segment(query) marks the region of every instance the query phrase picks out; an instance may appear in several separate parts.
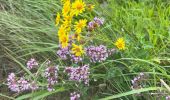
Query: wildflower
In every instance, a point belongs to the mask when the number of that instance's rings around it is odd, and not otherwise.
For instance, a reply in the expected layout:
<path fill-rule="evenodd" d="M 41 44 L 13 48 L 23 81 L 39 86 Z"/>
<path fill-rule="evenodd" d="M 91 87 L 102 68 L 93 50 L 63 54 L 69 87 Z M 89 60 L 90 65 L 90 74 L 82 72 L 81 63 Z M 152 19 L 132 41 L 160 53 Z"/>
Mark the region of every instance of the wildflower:
<path fill-rule="evenodd" d="M 95 29 L 97 27 L 99 27 L 104 24 L 104 19 L 96 17 L 95 16 L 94 20 L 89 22 L 88 25 L 88 30 L 91 31 Z"/>
<path fill-rule="evenodd" d="M 57 51 L 57 55 L 63 60 L 66 60 L 68 55 L 71 54 L 69 52 L 69 48 L 67 47 L 63 48 L 61 48 Z"/>
<path fill-rule="evenodd" d="M 53 91 L 54 90 L 53 85 L 55 85 L 58 81 L 57 82 L 58 76 L 58 69 L 59 71 L 58 66 L 50 66 L 52 67 L 48 67 L 45 71 L 45 77 L 47 78 L 48 84 L 47 89 L 48 87 L 48 91 Z"/>
<path fill-rule="evenodd" d="M 18 84 L 17 83 L 16 77 L 14 73 L 10 73 L 8 76 L 7 80 L 7 84 L 9 89 L 14 92 L 20 92 L 20 89 Z"/>
<path fill-rule="evenodd" d="M 66 0 L 68 1 L 65 1 L 62 11 L 63 16 L 65 16 L 69 13 L 70 9 L 70 0 Z"/>
<path fill-rule="evenodd" d="M 30 88 L 30 84 L 27 80 L 22 77 L 16 82 L 19 84 L 21 92 L 22 91 L 29 90 Z"/>
<path fill-rule="evenodd" d="M 76 56 L 81 56 L 84 52 L 82 46 L 80 44 L 79 46 L 75 44 L 72 44 L 73 48 L 72 49 L 72 53 Z"/>
<path fill-rule="evenodd" d="M 88 4 L 87 6 L 87 10 L 92 11 L 94 9 L 95 5 L 91 4 Z"/>
<path fill-rule="evenodd" d="M 95 16 L 94 20 L 97 25 L 100 26 L 104 24 L 104 19 L 96 17 Z"/>
<path fill-rule="evenodd" d="M 125 42 L 123 38 L 118 38 L 116 42 L 115 43 L 116 47 L 120 50 L 125 50 Z"/>
<path fill-rule="evenodd" d="M 106 47 L 103 45 L 98 46 L 94 47 L 96 46 L 90 46 L 86 48 L 85 49 L 87 56 L 90 57 L 91 62 L 98 62 L 105 61 L 108 56 L 108 52 Z"/>
<path fill-rule="evenodd" d="M 94 26 L 95 23 L 92 21 L 88 23 L 88 30 L 90 31 L 94 30 L 95 27 Z"/>
<path fill-rule="evenodd" d="M 68 32 L 71 30 L 71 26 L 72 16 L 68 15 L 66 16 L 64 16 L 63 26 L 65 27 L 65 31 Z"/>
<path fill-rule="evenodd" d="M 85 6 L 86 6 L 84 2 L 81 0 L 77 0 L 72 4 L 72 8 L 74 11 L 76 16 L 84 11 L 85 11 Z"/>
<path fill-rule="evenodd" d="M 76 31 L 76 33 L 81 33 L 82 29 L 86 26 L 87 20 L 85 19 L 82 20 L 78 20 L 80 21 L 75 23 L 75 28 L 74 28 Z"/>
<path fill-rule="evenodd" d="M 58 31 L 58 34 L 59 38 L 64 34 L 66 34 L 66 30 L 64 26 L 65 25 L 61 25 Z"/>
<path fill-rule="evenodd" d="M 71 55 L 71 61 L 75 62 L 76 63 L 83 61 L 81 60 L 83 59 L 79 56 Z"/>
<path fill-rule="evenodd" d="M 79 100 L 80 98 L 80 94 L 79 94 L 75 92 L 74 92 L 70 94 L 70 100 Z"/>
<path fill-rule="evenodd" d="M 84 84 L 89 85 L 89 73 L 90 75 L 89 69 L 89 65 L 84 65 L 84 66 L 73 68 L 75 67 L 66 67 L 64 71 L 64 72 L 68 73 L 69 79 L 73 81 L 84 82 Z"/>
<path fill-rule="evenodd" d="M 27 67 L 30 71 L 33 67 L 38 66 L 38 62 L 33 58 L 31 58 L 27 63 Z"/>
<path fill-rule="evenodd" d="M 63 25 L 66 25 L 67 26 L 71 24 L 71 21 L 73 16 L 69 15 L 65 16 L 64 17 Z"/>
<path fill-rule="evenodd" d="M 131 80 L 132 84 L 132 89 L 137 89 L 142 88 L 141 84 L 140 83 L 141 81 L 145 79 L 144 75 L 145 77 L 144 73 L 140 73 L 136 78 L 135 76 L 133 80 Z"/>
<path fill-rule="evenodd" d="M 60 41 L 63 49 L 64 48 L 68 46 L 68 44 L 69 39 L 68 35 L 64 34 L 58 38 L 60 38 Z"/>
<path fill-rule="evenodd" d="M 38 87 L 36 83 L 35 82 L 31 82 L 27 80 L 23 77 L 22 77 L 17 80 L 17 78 L 14 73 L 10 73 L 8 76 L 7 81 L 8 89 L 9 87 L 11 91 L 18 92 L 18 93 L 26 90 L 34 90 L 38 89 Z"/>
<path fill-rule="evenodd" d="M 166 100 L 170 100 L 170 96 L 166 96 Z"/>
<path fill-rule="evenodd" d="M 56 27 L 59 23 L 60 19 L 60 13 L 57 13 L 56 21 L 55 25 L 56 23 Z"/>

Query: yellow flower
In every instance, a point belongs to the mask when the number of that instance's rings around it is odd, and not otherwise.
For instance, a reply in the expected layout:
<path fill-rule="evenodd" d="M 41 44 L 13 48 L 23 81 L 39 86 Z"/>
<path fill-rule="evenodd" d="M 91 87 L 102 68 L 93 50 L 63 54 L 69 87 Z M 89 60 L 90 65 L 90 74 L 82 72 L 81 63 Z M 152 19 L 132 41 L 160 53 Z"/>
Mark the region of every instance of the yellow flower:
<path fill-rule="evenodd" d="M 87 10 L 92 11 L 94 9 L 95 5 L 91 4 L 88 4 L 87 6 Z"/>
<path fill-rule="evenodd" d="M 57 13 L 56 21 L 55 25 L 56 23 L 56 27 L 59 23 L 60 19 L 60 13 Z"/>
<path fill-rule="evenodd" d="M 63 24 L 66 25 L 68 25 L 66 24 L 70 25 L 72 20 L 72 16 L 67 15 L 63 17 L 65 18 L 64 19 Z"/>
<path fill-rule="evenodd" d="M 66 1 L 64 4 L 62 11 L 63 16 L 65 16 L 69 13 L 70 9 L 70 1 Z"/>
<path fill-rule="evenodd" d="M 85 11 L 85 8 L 86 4 L 81 0 L 77 0 L 72 4 L 72 8 L 74 11 L 76 16 L 84 11 Z"/>
<path fill-rule="evenodd" d="M 116 42 L 115 43 L 116 47 L 120 50 L 125 50 L 125 42 L 123 38 L 118 38 Z"/>
<path fill-rule="evenodd" d="M 64 34 L 63 35 L 59 37 L 59 38 L 62 48 L 64 48 L 68 46 L 68 42 L 69 40 L 68 35 Z"/>
<path fill-rule="evenodd" d="M 76 33 L 80 33 L 82 31 L 82 27 L 83 29 L 86 25 L 87 21 L 86 19 L 82 20 L 78 20 L 80 21 L 75 23 L 75 28 L 74 28 L 76 32 Z"/>
<path fill-rule="evenodd" d="M 61 25 L 58 31 L 58 35 L 59 37 L 65 34 L 66 34 L 66 30 L 64 26 L 62 25 Z"/>
<path fill-rule="evenodd" d="M 79 45 L 73 44 L 72 43 L 73 48 L 72 49 L 72 53 L 76 56 L 81 56 L 84 52 L 84 51 L 81 45 L 77 46 Z"/>

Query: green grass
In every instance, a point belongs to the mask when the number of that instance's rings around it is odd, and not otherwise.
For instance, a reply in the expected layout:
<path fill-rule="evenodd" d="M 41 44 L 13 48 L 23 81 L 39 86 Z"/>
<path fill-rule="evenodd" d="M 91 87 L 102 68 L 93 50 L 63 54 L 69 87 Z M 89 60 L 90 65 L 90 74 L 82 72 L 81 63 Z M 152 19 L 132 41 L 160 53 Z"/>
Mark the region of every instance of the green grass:
<path fill-rule="evenodd" d="M 91 64 L 91 72 L 97 72 L 91 74 L 91 85 L 88 87 L 81 86 L 77 87 L 71 83 L 69 84 L 58 84 L 55 88 L 62 87 L 52 93 L 45 91 L 39 91 L 28 94 L 19 95 L 11 97 L 1 94 L 0 95 L 9 99 L 18 98 L 18 100 L 31 97 L 36 100 L 38 99 L 49 97 L 49 95 L 55 96 L 59 98 L 65 96 L 68 100 L 70 90 L 78 90 L 82 95 L 82 99 L 86 100 L 89 99 L 97 99 L 106 100 L 116 98 L 119 100 L 135 100 L 139 99 L 146 100 L 157 100 L 156 95 L 149 94 L 152 93 L 157 92 L 160 88 L 167 92 L 166 87 L 160 85 L 160 79 L 163 79 L 169 86 L 170 84 L 170 38 L 170 0 L 102 0 L 83 0 L 86 2 L 95 4 L 95 8 L 92 13 L 84 14 L 80 16 L 88 19 L 88 21 L 92 20 L 94 16 L 104 17 L 106 23 L 99 29 L 92 33 L 97 34 L 94 39 L 96 45 L 103 44 L 110 48 L 115 48 L 114 43 L 118 37 L 124 37 L 126 41 L 126 50 L 120 51 L 109 58 L 106 62 L 98 64 Z M 31 57 L 35 57 L 38 61 L 43 62 L 48 59 L 49 59 L 55 63 L 63 64 L 56 55 L 56 51 L 58 47 L 57 29 L 55 26 L 55 18 L 56 12 L 62 10 L 59 0 L 0 0 L 0 58 L 2 65 L 4 60 L 8 60 L 14 65 L 8 65 L 7 67 L 12 67 L 18 73 L 24 71 L 35 79 L 35 78 L 32 74 L 25 66 L 26 61 Z M 146 88 L 138 90 L 131 90 L 131 81 L 139 72 L 143 72 L 148 75 L 148 79 Z M 144 97 L 136 96 L 135 93 L 143 92 Z M 0 85 L 5 86 L 5 80 Z M 95 79 L 99 80 L 97 82 L 93 81 Z M 4 70 L 9 68 L 5 68 Z"/>

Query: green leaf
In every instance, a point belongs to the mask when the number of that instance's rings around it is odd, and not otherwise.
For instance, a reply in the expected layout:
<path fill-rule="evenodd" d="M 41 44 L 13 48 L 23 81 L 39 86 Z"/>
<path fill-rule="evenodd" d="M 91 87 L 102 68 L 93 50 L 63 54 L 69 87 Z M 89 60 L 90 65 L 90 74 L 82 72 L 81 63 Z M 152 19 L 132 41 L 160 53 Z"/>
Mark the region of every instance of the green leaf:
<path fill-rule="evenodd" d="M 122 93 L 111 96 L 109 96 L 98 100 L 108 100 L 118 98 L 125 96 L 126 96 L 139 93 L 144 92 L 156 90 L 161 89 L 163 88 L 157 87 L 150 87 L 148 88 L 144 88 L 136 90 L 132 90 L 127 92 Z"/>
<path fill-rule="evenodd" d="M 16 98 L 10 97 L 8 96 L 0 93 L 0 97 L 2 97 L 7 98 L 13 100 Z M 1 98 L 1 99 L 2 99 L 3 98 Z M 5 99 L 4 98 L 4 100 L 5 100 Z"/>
<path fill-rule="evenodd" d="M 24 95 L 23 95 L 15 99 L 16 100 L 23 100 L 29 98 L 31 98 L 31 100 L 40 100 L 40 99 L 48 96 L 55 93 L 64 91 L 65 90 L 62 86 L 61 88 L 57 89 L 54 91 L 50 92 L 46 90 L 42 91 L 40 91 L 28 94 Z"/>

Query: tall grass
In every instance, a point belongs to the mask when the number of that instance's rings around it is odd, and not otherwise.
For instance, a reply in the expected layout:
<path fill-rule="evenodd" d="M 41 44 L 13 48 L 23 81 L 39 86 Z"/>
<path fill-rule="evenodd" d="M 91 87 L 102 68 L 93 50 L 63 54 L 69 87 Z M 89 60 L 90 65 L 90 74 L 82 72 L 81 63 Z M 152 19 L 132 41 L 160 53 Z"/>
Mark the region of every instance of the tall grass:
<path fill-rule="evenodd" d="M 170 73 L 169 69 L 170 65 L 170 1 L 168 0 L 102 0 L 83 0 L 87 2 L 95 4 L 94 12 L 89 16 L 87 15 L 83 15 L 90 21 L 94 15 L 105 18 L 105 22 L 104 26 L 95 32 L 97 35 L 94 39 L 96 40 L 96 44 L 104 43 L 108 48 L 114 47 L 113 42 L 120 37 L 124 37 L 126 41 L 126 51 L 121 51 L 114 55 L 107 62 L 100 64 L 95 64 L 91 67 L 91 71 L 96 73 L 91 75 L 91 85 L 85 88 L 80 86 L 81 87 L 72 86 L 71 84 L 63 85 L 55 91 L 51 93 L 44 91 L 35 92 L 18 97 L 19 100 L 31 97 L 35 97 L 32 99 L 38 99 L 45 98 L 52 94 L 63 91 L 67 96 L 69 89 L 76 89 L 80 91 L 84 94 L 82 98 L 86 100 L 89 99 L 96 99 L 103 98 L 103 100 L 118 98 L 129 100 L 141 98 L 149 100 L 156 99 L 156 97 L 150 94 L 153 90 L 166 89 L 165 87 L 161 87 L 159 79 L 163 79 L 169 85 Z M 14 63 L 17 66 L 13 68 L 21 68 L 16 72 L 25 71 L 31 76 L 31 72 L 24 67 L 25 63 L 30 57 L 34 57 L 41 61 L 49 59 L 60 64 L 60 61 L 56 55 L 56 51 L 58 47 L 57 29 L 55 26 L 55 17 L 57 11 L 61 10 L 61 5 L 59 0 L 0 0 L 0 55 L 1 53 L 0 60 L 7 59 Z M 143 72 L 147 74 L 149 78 L 147 84 L 149 84 L 146 89 L 134 90 L 136 91 L 131 90 L 131 79 L 140 72 Z M 143 97 L 136 96 L 135 93 L 145 92 Z M 60 92 L 59 95 L 64 96 Z M 99 80 L 96 82 L 92 80 Z"/>

